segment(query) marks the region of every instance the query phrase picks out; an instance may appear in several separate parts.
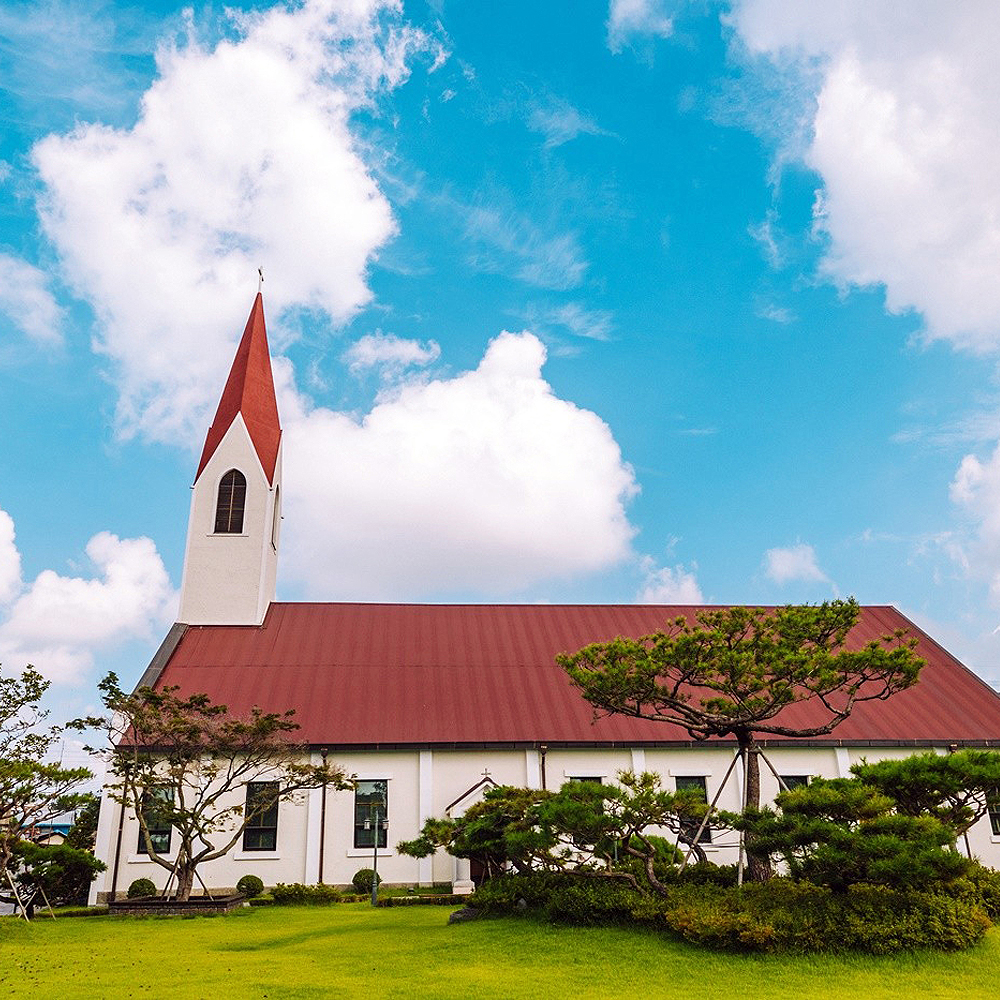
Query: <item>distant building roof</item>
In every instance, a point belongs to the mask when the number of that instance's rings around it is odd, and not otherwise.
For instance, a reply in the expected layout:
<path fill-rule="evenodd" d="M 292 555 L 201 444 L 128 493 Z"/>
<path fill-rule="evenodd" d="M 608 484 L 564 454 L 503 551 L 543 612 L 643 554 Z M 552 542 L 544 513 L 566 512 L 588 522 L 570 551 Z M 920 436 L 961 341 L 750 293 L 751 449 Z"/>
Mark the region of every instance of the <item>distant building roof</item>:
<path fill-rule="evenodd" d="M 273 484 L 273 480 L 281 434 L 265 325 L 262 295 L 258 293 L 254 302 L 213 422 L 209 429 L 195 478 L 197 480 L 238 414 L 242 414 L 268 482 Z"/>
<path fill-rule="evenodd" d="M 674 725 L 619 716 L 593 718 L 593 712 L 554 661 L 556 653 L 574 651 L 590 642 L 649 633 L 679 615 L 691 618 L 701 609 L 681 606 L 429 605 L 332 603 L 272 603 L 262 626 L 195 626 L 175 629 L 164 669 L 148 671 L 144 683 L 178 685 L 183 693 L 203 692 L 241 714 L 254 706 L 279 713 L 294 707 L 302 740 L 312 745 L 345 748 L 560 745 L 687 745 L 692 741 L 684 729 Z M 918 685 L 885 701 L 863 702 L 830 736 L 804 741 L 767 740 L 771 743 L 914 745 L 961 743 L 1000 745 L 1000 696 L 892 606 L 865 606 L 848 643 L 855 647 L 902 627 L 919 640 L 917 652 L 927 661 Z M 805 701 L 785 709 L 781 721 L 798 727 L 815 720 L 814 709 Z"/>

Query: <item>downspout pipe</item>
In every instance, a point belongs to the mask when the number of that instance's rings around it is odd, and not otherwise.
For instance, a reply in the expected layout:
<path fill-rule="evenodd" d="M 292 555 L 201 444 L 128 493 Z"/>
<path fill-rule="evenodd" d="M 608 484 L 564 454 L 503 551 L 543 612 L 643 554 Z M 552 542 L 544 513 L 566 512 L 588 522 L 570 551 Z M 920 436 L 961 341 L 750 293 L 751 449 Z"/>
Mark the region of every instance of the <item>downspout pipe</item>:
<path fill-rule="evenodd" d="M 540 783 L 542 791 L 547 789 L 546 760 L 546 756 L 548 749 L 547 744 L 539 744 L 538 750 L 539 754 L 540 774 Z"/>
<path fill-rule="evenodd" d="M 321 788 L 320 831 L 319 837 L 318 872 L 318 884 L 324 884 L 324 862 L 327 790 L 327 782 L 325 776 Z M 328 749 L 324 747 L 321 751 L 322 764 L 325 771 L 327 765 Z"/>

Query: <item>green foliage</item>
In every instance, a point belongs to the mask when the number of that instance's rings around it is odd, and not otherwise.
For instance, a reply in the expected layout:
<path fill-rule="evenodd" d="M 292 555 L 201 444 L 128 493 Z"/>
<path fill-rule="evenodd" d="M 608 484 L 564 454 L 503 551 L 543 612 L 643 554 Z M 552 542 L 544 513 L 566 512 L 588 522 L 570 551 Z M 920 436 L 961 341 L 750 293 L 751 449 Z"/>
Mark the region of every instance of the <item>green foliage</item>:
<path fill-rule="evenodd" d="M 271 895 L 275 905 L 327 905 L 341 901 L 342 893 L 334 887 L 325 884 L 307 885 L 297 883 L 289 885 L 279 883 L 272 888 Z"/>
<path fill-rule="evenodd" d="M 361 894 L 371 894 L 372 890 L 374 886 L 381 883 L 381 877 L 372 869 L 368 868 L 364 868 L 356 871 L 352 878 L 352 883 L 357 892 Z"/>
<path fill-rule="evenodd" d="M 237 891 L 248 898 L 255 898 L 261 895 L 264 889 L 264 882 L 257 876 L 252 874 L 248 874 L 241 877 L 237 883 Z"/>
<path fill-rule="evenodd" d="M 861 650 L 846 649 L 846 638 L 857 621 L 860 609 L 854 598 L 809 606 L 789 606 L 770 610 L 736 607 L 700 612 L 695 625 L 679 617 L 662 630 L 634 640 L 620 637 L 556 657 L 585 698 L 599 710 L 672 722 L 683 726 L 696 739 L 761 731 L 786 736 L 817 735 L 829 732 L 850 713 L 857 702 L 884 698 L 915 683 L 923 662 L 912 653 L 916 642 L 899 632 L 868 643 Z M 820 700 L 812 708 L 827 718 L 809 728 L 791 727 L 775 718 L 785 707 L 802 700 Z"/>
<path fill-rule="evenodd" d="M 29 665 L 19 676 L 0 677 L 0 900 L 13 901 L 7 893 L 9 879 L 20 864 L 14 853 L 33 827 L 80 807 L 87 797 L 72 790 L 93 776 L 87 768 L 64 768 L 59 764 L 42 762 L 59 737 L 60 729 L 42 727 L 48 713 L 40 709 L 39 703 L 50 683 Z"/>
<path fill-rule="evenodd" d="M 691 942 L 713 948 L 742 951 L 858 951 L 882 954 L 925 948 L 948 950 L 967 948 L 980 941 L 991 924 L 975 891 L 938 893 L 893 890 L 883 886 L 857 885 L 840 894 L 823 887 L 784 878 L 744 886 L 720 885 L 703 871 L 698 879 L 678 879 L 662 897 L 644 896 L 619 882 L 554 873 L 499 877 L 478 888 L 471 903 L 493 914 L 512 914 L 524 907 L 554 920 L 581 925 L 628 923 L 663 928 Z"/>
<path fill-rule="evenodd" d="M 942 887 L 940 891 L 948 895 L 968 897 L 980 905 L 991 921 L 1000 924 L 1000 871 L 984 866 L 974 861 L 969 870 L 959 879 L 947 886 Z"/>
<path fill-rule="evenodd" d="M 73 825 L 67 834 L 66 842 L 69 846 L 83 850 L 93 851 L 96 839 L 96 834 L 100 811 L 101 797 L 95 794 L 85 793 L 82 797 L 82 805 L 77 809 Z"/>
<path fill-rule="evenodd" d="M 954 832 L 933 816 L 899 814 L 892 799 L 855 779 L 817 779 L 809 784 L 776 796 L 778 809 L 749 810 L 742 816 L 727 817 L 728 823 L 753 835 L 756 850 L 783 859 L 790 875 L 842 892 L 858 882 L 904 889 L 917 889 L 946 884 L 966 874 L 971 863 L 952 849 Z"/>
<path fill-rule="evenodd" d="M 153 882 L 147 878 L 140 878 L 133 881 L 130 885 L 127 891 L 127 899 L 146 898 L 157 895 L 157 891 Z"/>
<path fill-rule="evenodd" d="M 744 885 L 741 889 L 680 890 L 662 913 L 665 925 L 688 940 L 708 946 L 736 950 L 789 951 L 860 951 L 881 954 L 924 948 L 951 950 L 967 948 L 979 942 L 991 924 L 980 906 L 972 899 L 933 893 L 901 892 L 883 886 L 853 885 L 847 893 L 839 894 L 815 885 L 776 878 L 769 883 Z"/>
<path fill-rule="evenodd" d="M 913 755 L 901 760 L 884 760 L 873 763 L 864 762 L 852 766 L 851 771 L 862 782 L 892 799 L 898 812 L 911 816 L 930 815 L 939 820 L 960 836 L 987 812 L 989 798 L 1000 785 L 1000 752 L 980 749 L 964 749 L 943 756 L 932 752 Z"/>
<path fill-rule="evenodd" d="M 40 845 L 22 840 L 15 848 L 14 856 L 19 865 L 15 879 L 19 887 L 29 895 L 36 889 L 41 890 L 52 905 L 78 904 L 82 905 L 86 903 L 90 885 L 96 875 L 107 867 L 88 851 L 75 848 L 66 843 L 57 845 Z"/>
<path fill-rule="evenodd" d="M 620 771 L 617 785 L 582 782 L 567 783 L 557 792 L 499 786 L 492 788 L 459 819 L 429 820 L 416 840 L 398 844 L 399 852 L 423 858 L 442 847 L 455 856 L 472 858 L 482 863 L 489 878 L 511 867 L 523 873 L 534 871 L 568 871 L 602 877 L 613 874 L 640 891 L 658 891 L 659 876 L 666 873 L 679 856 L 675 846 L 660 836 L 647 833 L 650 828 L 667 829 L 685 841 L 709 808 L 696 791 L 664 792 L 658 775 L 647 772 L 639 775 Z"/>
<path fill-rule="evenodd" d="M 106 757 L 108 768 L 108 787 L 112 798 L 131 809 L 138 819 L 149 860 L 176 874 L 178 899 L 189 899 L 198 865 L 222 857 L 236 845 L 253 816 L 245 814 L 243 788 L 248 781 L 265 782 L 270 790 L 255 800 L 256 810 L 265 811 L 277 802 L 294 798 L 304 789 L 323 786 L 339 789 L 353 786 L 342 769 L 332 763 L 306 764 L 306 749 L 291 738 L 298 729 L 291 710 L 281 714 L 263 712 L 255 706 L 245 717 L 231 714 L 225 705 L 215 704 L 204 693 L 180 697 L 176 686 L 155 690 L 146 686 L 126 695 L 112 672 L 99 683 L 107 716 L 76 720 L 71 726 L 78 729 L 101 728 L 108 739 L 101 748 L 87 748 Z M 176 859 L 161 856 L 150 834 L 149 791 L 156 789 L 156 825 L 171 826 L 175 833 Z"/>

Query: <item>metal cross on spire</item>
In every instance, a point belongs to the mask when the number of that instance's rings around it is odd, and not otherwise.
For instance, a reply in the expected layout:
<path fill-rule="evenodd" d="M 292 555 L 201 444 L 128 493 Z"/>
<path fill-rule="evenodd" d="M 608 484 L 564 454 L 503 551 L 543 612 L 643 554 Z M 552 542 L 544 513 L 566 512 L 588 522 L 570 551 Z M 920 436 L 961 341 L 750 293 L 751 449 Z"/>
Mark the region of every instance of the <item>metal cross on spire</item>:
<path fill-rule="evenodd" d="M 259 280 L 258 287 L 258 293 L 261 292 L 264 279 L 262 267 L 258 267 Z"/>

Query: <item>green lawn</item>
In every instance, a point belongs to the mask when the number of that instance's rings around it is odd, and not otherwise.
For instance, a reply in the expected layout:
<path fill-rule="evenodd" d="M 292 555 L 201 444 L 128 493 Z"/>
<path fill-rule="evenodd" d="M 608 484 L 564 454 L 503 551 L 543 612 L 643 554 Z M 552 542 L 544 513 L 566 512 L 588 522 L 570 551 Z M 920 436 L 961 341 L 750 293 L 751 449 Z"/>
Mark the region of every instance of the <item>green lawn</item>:
<path fill-rule="evenodd" d="M 707 1000 L 844 997 L 859 1000 L 882 998 L 975 1000 L 995 994 L 1000 968 L 1000 930 L 991 931 L 984 945 L 967 953 L 909 955 L 893 959 L 851 958 L 744 957 L 708 952 L 647 931 L 550 926 L 525 919 L 486 920 L 448 927 L 449 907 L 373 909 L 363 904 L 343 904 L 325 908 L 253 908 L 226 917 L 185 919 L 39 918 L 30 926 L 11 918 L 0 918 L 0 996 L 76 998 L 241 998 L 499 998 L 629 998 L 677 998 Z"/>

